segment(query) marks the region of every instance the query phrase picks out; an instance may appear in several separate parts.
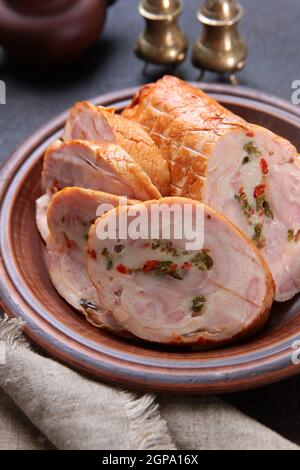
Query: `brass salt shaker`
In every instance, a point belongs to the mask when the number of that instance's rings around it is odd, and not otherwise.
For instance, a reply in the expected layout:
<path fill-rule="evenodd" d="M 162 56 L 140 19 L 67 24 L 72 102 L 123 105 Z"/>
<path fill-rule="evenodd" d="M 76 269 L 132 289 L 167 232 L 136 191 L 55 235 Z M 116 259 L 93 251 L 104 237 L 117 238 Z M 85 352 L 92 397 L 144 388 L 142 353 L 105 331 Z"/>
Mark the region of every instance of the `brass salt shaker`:
<path fill-rule="evenodd" d="M 203 30 L 201 35 L 195 43 L 193 48 L 192 59 L 193 64 L 201 70 L 200 79 L 203 77 L 205 69 L 222 74 L 229 73 L 230 80 L 232 84 L 237 84 L 236 72 L 240 71 L 245 65 L 247 54 L 247 46 L 237 30 L 237 26 L 244 13 L 243 7 L 234 0 L 206 0 L 197 13 L 198 19 L 203 26 Z"/>
<path fill-rule="evenodd" d="M 178 19 L 182 11 L 182 0 L 141 0 L 139 4 L 139 12 L 146 22 L 145 30 L 139 36 L 134 47 L 134 51 L 139 58 L 145 61 L 144 72 L 145 74 L 148 63 L 160 65 L 171 65 L 175 67 L 185 59 L 187 47 L 188 43 L 178 24 Z"/>

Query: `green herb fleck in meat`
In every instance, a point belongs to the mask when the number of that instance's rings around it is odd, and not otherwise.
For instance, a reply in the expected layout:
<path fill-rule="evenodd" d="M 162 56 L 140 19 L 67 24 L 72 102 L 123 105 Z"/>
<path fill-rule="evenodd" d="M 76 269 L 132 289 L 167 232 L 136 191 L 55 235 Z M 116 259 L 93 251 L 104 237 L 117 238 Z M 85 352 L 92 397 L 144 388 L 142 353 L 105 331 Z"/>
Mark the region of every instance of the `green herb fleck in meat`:
<path fill-rule="evenodd" d="M 192 304 L 191 309 L 194 313 L 195 314 L 200 313 L 203 308 L 206 301 L 206 300 L 205 296 L 195 296 L 192 300 Z"/>
<path fill-rule="evenodd" d="M 262 196 L 260 196 L 255 199 L 256 206 L 256 210 L 259 214 L 260 213 L 264 211 L 264 205 L 265 199 L 263 194 Z"/>
<path fill-rule="evenodd" d="M 91 309 L 92 310 L 97 310 L 97 307 L 94 302 L 91 301 L 83 298 L 79 300 L 79 305 L 85 310 Z"/>
<path fill-rule="evenodd" d="M 254 211 L 252 206 L 249 204 L 248 199 L 244 191 L 240 190 L 239 194 L 235 194 L 235 198 L 238 202 L 240 205 L 248 224 L 251 225 L 251 218 L 253 214 Z"/>
<path fill-rule="evenodd" d="M 252 237 L 252 238 L 256 245 L 260 248 L 264 246 L 264 242 L 265 242 L 262 236 L 262 225 L 261 223 L 257 223 L 254 227 L 254 233 Z"/>
<path fill-rule="evenodd" d="M 294 239 L 294 230 L 290 229 L 287 231 L 287 240 L 289 241 L 293 241 Z"/>
<path fill-rule="evenodd" d="M 155 273 L 162 275 L 169 275 L 174 278 L 177 279 L 182 280 L 182 276 L 180 275 L 176 269 L 177 265 L 172 262 L 174 261 L 168 260 L 164 261 L 158 261 L 155 266 L 154 269 Z"/>
<path fill-rule="evenodd" d="M 106 247 L 102 250 L 101 254 L 104 258 L 106 262 L 106 269 L 109 270 L 113 267 L 113 263 L 111 255 Z"/>
<path fill-rule="evenodd" d="M 173 270 L 175 271 L 171 271 L 167 273 L 169 275 L 174 278 L 178 280 L 182 280 L 183 278 L 179 273 L 177 270 Z"/>
<path fill-rule="evenodd" d="M 273 213 L 271 209 L 270 208 L 269 203 L 265 200 L 264 199 L 263 205 L 264 215 L 265 213 L 266 217 L 268 217 L 272 219 L 273 219 Z"/>
<path fill-rule="evenodd" d="M 157 249 L 161 246 L 162 240 L 153 240 L 151 244 L 151 248 L 153 249 Z"/>
<path fill-rule="evenodd" d="M 178 252 L 176 248 L 171 241 L 167 240 L 162 243 L 160 248 L 162 252 L 166 252 L 174 256 L 178 256 Z"/>
<path fill-rule="evenodd" d="M 245 148 L 244 149 L 248 155 L 253 155 L 260 156 L 261 154 L 261 153 L 258 148 L 254 145 L 252 141 L 250 141 L 246 143 L 243 148 Z"/>
<path fill-rule="evenodd" d="M 114 246 L 114 251 L 119 254 L 120 253 L 122 252 L 125 247 L 123 244 L 118 244 Z"/>
<path fill-rule="evenodd" d="M 191 258 L 190 262 L 196 266 L 197 266 L 199 270 L 206 271 L 211 269 L 214 263 L 212 257 L 205 251 L 199 251 L 198 253 Z"/>

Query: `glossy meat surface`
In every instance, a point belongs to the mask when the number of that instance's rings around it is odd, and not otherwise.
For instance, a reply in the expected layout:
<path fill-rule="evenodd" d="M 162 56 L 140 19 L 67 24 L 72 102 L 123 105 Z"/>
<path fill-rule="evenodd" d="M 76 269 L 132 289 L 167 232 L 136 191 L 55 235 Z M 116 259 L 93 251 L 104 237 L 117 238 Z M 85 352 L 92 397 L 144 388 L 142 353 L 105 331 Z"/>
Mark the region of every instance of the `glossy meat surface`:
<path fill-rule="evenodd" d="M 124 195 L 130 198 L 134 198 L 144 200 L 151 198 L 159 198 L 160 194 L 158 190 L 152 183 L 149 177 L 135 161 L 118 145 L 109 143 L 93 144 L 87 141 L 75 140 L 65 142 L 57 141 L 50 145 L 45 154 L 42 178 L 42 186 L 45 191 L 51 194 L 65 187 L 71 186 L 75 186 L 102 191 L 117 195 Z"/>
<path fill-rule="evenodd" d="M 168 166 L 166 161 L 151 138 L 141 125 L 133 121 L 127 119 L 115 113 L 113 109 L 101 107 L 97 107 L 87 102 L 82 102 L 74 105 L 71 110 L 65 126 L 63 137 L 65 141 L 76 139 L 87 140 L 96 143 L 109 142 L 117 144 L 127 152 L 133 159 L 141 167 L 161 193 L 163 195 L 169 195 L 170 178 Z"/>

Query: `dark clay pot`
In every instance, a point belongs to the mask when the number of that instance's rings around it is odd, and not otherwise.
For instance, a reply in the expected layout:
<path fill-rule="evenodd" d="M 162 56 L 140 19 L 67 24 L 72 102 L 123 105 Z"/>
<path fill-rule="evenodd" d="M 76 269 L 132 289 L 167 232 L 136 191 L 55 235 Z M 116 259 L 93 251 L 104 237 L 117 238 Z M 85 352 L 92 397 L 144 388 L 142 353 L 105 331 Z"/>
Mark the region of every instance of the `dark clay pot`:
<path fill-rule="evenodd" d="M 84 53 L 98 38 L 103 28 L 105 20 L 107 6 L 114 2 L 105 0 L 0 0 L 0 45 L 12 55 L 23 62 L 43 66 L 61 64 L 74 60 Z"/>

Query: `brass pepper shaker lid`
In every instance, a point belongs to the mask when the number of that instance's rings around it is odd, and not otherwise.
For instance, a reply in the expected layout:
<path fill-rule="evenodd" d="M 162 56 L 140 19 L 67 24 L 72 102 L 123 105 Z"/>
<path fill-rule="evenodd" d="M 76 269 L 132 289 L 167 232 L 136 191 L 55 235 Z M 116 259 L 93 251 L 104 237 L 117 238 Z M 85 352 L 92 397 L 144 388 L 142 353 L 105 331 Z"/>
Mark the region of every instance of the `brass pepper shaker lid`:
<path fill-rule="evenodd" d="M 203 30 L 201 36 L 194 44 L 192 56 L 192 62 L 196 67 L 201 69 L 201 73 L 200 78 L 202 78 L 205 70 L 208 70 L 223 74 L 230 73 L 230 79 L 233 84 L 237 83 L 235 72 L 241 70 L 245 65 L 247 54 L 247 46 L 237 30 L 237 25 L 244 13 L 243 7 L 234 0 L 206 0 L 201 8 L 197 12 L 198 19 L 203 26 Z"/>
<path fill-rule="evenodd" d="M 182 10 L 182 0 L 141 0 L 139 6 L 139 12 L 146 22 L 145 30 L 141 33 L 134 47 L 134 51 L 139 58 L 145 61 L 144 72 L 148 63 L 163 65 L 171 65 L 176 66 L 185 59 L 187 47 L 187 39 L 180 29 L 178 23 L 178 19 Z"/>

